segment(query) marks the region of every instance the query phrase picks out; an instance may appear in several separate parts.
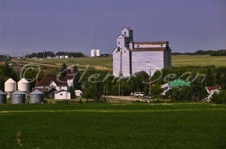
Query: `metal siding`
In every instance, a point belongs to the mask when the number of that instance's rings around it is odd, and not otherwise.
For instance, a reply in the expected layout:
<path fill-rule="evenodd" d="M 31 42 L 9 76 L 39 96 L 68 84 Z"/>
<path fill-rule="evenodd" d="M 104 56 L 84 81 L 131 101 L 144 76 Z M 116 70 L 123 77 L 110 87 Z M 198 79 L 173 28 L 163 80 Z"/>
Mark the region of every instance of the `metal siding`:
<path fill-rule="evenodd" d="M 163 62 L 163 51 L 144 51 L 142 52 L 132 52 L 132 74 L 134 74 L 138 72 L 143 71 L 148 72 L 146 73 L 150 74 L 150 67 L 152 76 L 157 69 L 157 68 L 161 70 L 164 67 Z M 150 64 L 151 66 L 151 67 L 149 66 Z"/>
<path fill-rule="evenodd" d="M 2 104 L 6 103 L 6 94 L 0 94 L 0 104 Z"/>
<path fill-rule="evenodd" d="M 39 103 L 39 104 L 43 102 L 44 98 L 44 94 L 30 94 L 30 103 L 35 104 Z"/>
<path fill-rule="evenodd" d="M 130 55 L 129 51 L 125 48 L 121 48 L 122 56 L 122 75 L 125 76 L 130 76 Z M 119 76 L 120 72 L 120 50 L 119 52 L 115 52 L 118 50 L 116 48 L 113 52 L 113 75 L 117 77 Z"/>
<path fill-rule="evenodd" d="M 130 59 L 129 55 L 129 51 L 125 48 L 123 48 L 122 51 L 122 75 L 125 76 L 130 76 L 130 62 L 129 57 Z"/>
<path fill-rule="evenodd" d="M 117 51 L 117 47 L 113 52 L 113 75 L 117 77 L 119 76 L 120 64 L 120 53 L 115 51 Z"/>
<path fill-rule="evenodd" d="M 25 97 L 26 99 L 25 94 L 12 94 L 12 99 L 11 100 L 12 104 L 24 104 L 25 102 Z"/>

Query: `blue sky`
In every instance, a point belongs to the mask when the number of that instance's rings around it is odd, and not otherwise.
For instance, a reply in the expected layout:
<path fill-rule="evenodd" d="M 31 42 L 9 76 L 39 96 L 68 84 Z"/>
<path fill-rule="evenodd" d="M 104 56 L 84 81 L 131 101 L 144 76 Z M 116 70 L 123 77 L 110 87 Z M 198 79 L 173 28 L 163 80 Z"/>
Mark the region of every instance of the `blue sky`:
<path fill-rule="evenodd" d="M 100 48 L 102 53 L 111 53 L 116 45 L 116 38 L 119 34 L 122 28 L 127 27 L 131 27 L 134 31 L 134 41 L 158 41 L 165 40 L 169 41 L 171 48 L 174 52 L 192 52 L 198 50 L 208 50 L 226 49 L 226 0 L 0 0 L 0 54 L 25 54 L 37 51 L 75 51 L 89 54 L 91 49 L 96 48 Z M 95 27 L 96 29 L 96 45 L 95 42 Z"/>

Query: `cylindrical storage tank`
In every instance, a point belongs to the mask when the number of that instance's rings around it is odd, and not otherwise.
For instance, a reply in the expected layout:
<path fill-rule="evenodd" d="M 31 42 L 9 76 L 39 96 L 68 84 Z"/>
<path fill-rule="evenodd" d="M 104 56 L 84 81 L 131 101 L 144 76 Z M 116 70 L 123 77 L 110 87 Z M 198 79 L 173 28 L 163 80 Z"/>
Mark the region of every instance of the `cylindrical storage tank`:
<path fill-rule="evenodd" d="M 6 93 L 4 93 L 4 92 L 0 90 L 0 104 L 5 104 L 6 102 Z"/>
<path fill-rule="evenodd" d="M 96 53 L 95 49 L 92 49 L 91 52 L 91 57 L 95 57 L 96 55 Z"/>
<path fill-rule="evenodd" d="M 12 93 L 11 103 L 14 104 L 24 104 L 26 99 L 26 94 L 20 91 L 14 91 L 16 92 Z"/>
<path fill-rule="evenodd" d="M 29 82 L 24 78 L 22 78 L 18 83 L 18 90 L 24 92 L 29 92 Z"/>
<path fill-rule="evenodd" d="M 44 93 L 38 90 L 36 90 L 31 93 L 30 94 L 30 103 L 35 104 L 42 103 L 44 100 Z"/>
<path fill-rule="evenodd" d="M 16 82 L 11 78 L 9 78 L 5 83 L 5 92 L 12 92 L 16 91 Z"/>
<path fill-rule="evenodd" d="M 97 49 L 96 52 L 96 56 L 100 56 L 100 49 Z"/>

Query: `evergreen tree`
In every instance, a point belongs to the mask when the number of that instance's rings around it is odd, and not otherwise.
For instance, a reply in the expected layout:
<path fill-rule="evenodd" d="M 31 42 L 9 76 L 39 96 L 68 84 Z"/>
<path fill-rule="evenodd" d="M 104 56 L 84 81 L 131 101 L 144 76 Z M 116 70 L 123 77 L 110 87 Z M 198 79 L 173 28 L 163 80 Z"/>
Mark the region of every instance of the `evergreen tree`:
<path fill-rule="evenodd" d="M 81 86 L 80 77 L 80 73 L 76 65 L 75 64 L 72 68 L 72 73 L 74 74 L 73 85 L 74 89 L 78 90 L 82 90 Z"/>
<path fill-rule="evenodd" d="M 71 99 L 74 99 L 78 97 L 75 95 L 75 89 L 72 87 L 70 87 L 68 91 L 69 91 L 71 95 Z"/>
<path fill-rule="evenodd" d="M 63 63 L 60 68 L 60 72 L 59 73 L 61 74 L 59 74 L 61 78 L 64 78 L 67 74 L 67 65 L 64 63 Z"/>
<path fill-rule="evenodd" d="M 205 84 L 206 86 L 210 86 L 214 85 L 214 81 L 213 72 L 211 72 L 211 68 L 209 66 L 205 72 L 206 74 Z"/>

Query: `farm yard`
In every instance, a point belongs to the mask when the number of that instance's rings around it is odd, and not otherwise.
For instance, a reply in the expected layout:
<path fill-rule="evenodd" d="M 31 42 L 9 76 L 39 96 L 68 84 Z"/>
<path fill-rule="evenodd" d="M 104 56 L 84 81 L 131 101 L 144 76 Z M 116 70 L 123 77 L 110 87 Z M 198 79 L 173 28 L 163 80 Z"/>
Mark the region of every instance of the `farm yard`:
<path fill-rule="evenodd" d="M 53 104 L 31 105 L 26 104 L 22 105 L 14 105 L 8 104 L 0 106 L 0 119 L 2 120 L 0 124 L 0 132 L 1 148 L 25 148 L 29 149 L 56 148 L 130 148 L 204 148 L 208 149 L 219 148 L 226 148 L 226 105 L 187 103 L 148 104 L 87 104 Z"/>

